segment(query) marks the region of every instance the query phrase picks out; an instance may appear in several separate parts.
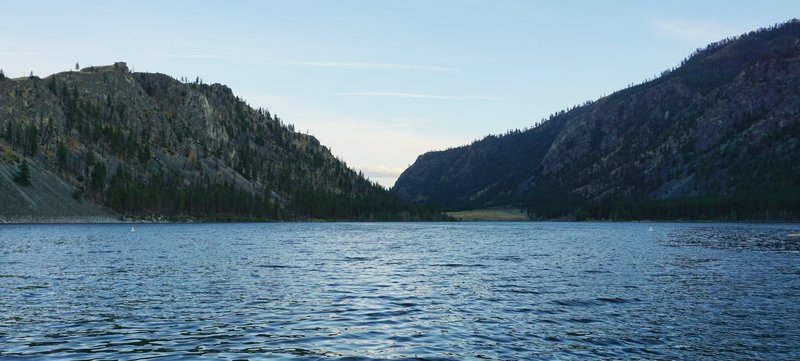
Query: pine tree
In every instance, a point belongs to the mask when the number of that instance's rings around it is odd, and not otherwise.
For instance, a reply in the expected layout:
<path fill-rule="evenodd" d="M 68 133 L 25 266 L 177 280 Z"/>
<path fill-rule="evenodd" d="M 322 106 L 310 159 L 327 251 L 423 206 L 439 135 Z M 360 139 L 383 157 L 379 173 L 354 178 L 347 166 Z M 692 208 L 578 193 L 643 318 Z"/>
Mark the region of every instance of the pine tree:
<path fill-rule="evenodd" d="M 59 168 L 61 171 L 66 163 L 66 161 L 67 155 L 65 146 L 64 146 L 63 142 L 58 142 L 57 149 L 57 161 Z"/>
<path fill-rule="evenodd" d="M 18 167 L 18 174 L 14 177 L 14 181 L 23 186 L 31 186 L 30 172 L 28 164 L 26 160 L 23 160 L 21 164 Z"/>
<path fill-rule="evenodd" d="M 103 163 L 99 162 L 94 162 L 94 168 L 91 174 L 91 189 L 102 191 L 105 185 L 106 172 L 106 168 Z"/>
<path fill-rule="evenodd" d="M 7 141 L 12 144 L 12 148 L 14 144 L 13 140 L 14 136 L 14 132 L 13 127 L 11 121 L 6 124 L 5 134 L 4 135 Z"/>
<path fill-rule="evenodd" d="M 27 129 L 26 136 L 26 153 L 31 156 L 36 155 L 38 151 L 38 147 L 39 137 L 37 128 L 33 124 Z"/>

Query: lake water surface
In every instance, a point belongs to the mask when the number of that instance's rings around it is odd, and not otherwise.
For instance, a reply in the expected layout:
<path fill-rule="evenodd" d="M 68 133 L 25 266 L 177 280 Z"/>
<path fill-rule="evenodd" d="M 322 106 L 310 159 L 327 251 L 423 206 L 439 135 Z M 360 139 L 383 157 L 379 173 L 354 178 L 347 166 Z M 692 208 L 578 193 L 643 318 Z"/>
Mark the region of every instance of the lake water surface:
<path fill-rule="evenodd" d="M 596 223 L 317 223 L 265 224 L 137 225 L 135 234 L 125 225 L 0 225 L 0 358 L 127 359 L 207 357 L 217 359 L 510 359 L 737 359 L 800 360 L 800 238 L 798 225 Z"/>

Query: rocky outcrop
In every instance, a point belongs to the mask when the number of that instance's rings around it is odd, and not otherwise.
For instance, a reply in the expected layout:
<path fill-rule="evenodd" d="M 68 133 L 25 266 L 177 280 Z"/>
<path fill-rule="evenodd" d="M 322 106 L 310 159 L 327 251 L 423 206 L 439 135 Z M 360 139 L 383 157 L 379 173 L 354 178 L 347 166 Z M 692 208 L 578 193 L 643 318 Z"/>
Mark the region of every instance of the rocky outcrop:
<path fill-rule="evenodd" d="M 118 72 L 129 72 L 126 62 L 117 62 L 112 65 L 104 66 L 92 66 L 81 69 L 80 71 L 84 73 L 93 73 Z"/>

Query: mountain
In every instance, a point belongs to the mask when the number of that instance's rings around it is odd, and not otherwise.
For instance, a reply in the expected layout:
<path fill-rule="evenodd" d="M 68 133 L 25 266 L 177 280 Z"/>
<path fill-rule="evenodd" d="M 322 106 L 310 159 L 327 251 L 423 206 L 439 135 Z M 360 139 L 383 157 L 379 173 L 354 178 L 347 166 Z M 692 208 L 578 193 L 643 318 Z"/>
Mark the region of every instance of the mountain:
<path fill-rule="evenodd" d="M 698 50 L 677 67 L 654 79 L 556 114 L 525 131 L 515 130 L 499 136 L 492 135 L 466 146 L 423 154 L 400 177 L 391 191 L 406 200 L 450 210 L 459 210 L 506 206 L 523 207 L 533 218 L 604 219 L 673 219 L 682 218 L 743 220 L 747 219 L 770 220 L 800 219 L 800 45 L 800 20 L 792 21 L 721 41 Z"/>
<path fill-rule="evenodd" d="M 224 85 L 175 80 L 167 75 L 131 72 L 124 62 L 109 66 L 92 67 L 55 74 L 41 79 L 37 77 L 10 79 L 0 74 L 0 177 L 0 219 L 19 221 L 109 219 L 135 217 L 216 219 L 311 219 L 404 220 L 430 219 L 435 216 L 424 208 L 409 205 L 388 191 L 349 168 L 314 137 L 299 132 L 265 109 L 253 109 Z M 24 163 L 28 170 L 30 185 L 17 181 Z"/>

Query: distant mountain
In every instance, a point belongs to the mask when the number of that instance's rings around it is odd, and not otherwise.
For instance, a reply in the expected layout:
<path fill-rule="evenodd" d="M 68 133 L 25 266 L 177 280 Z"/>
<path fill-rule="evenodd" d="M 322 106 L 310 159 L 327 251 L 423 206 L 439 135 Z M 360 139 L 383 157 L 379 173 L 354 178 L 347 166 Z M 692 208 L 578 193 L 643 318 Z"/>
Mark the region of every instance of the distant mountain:
<path fill-rule="evenodd" d="M 451 210 L 473 209 L 497 206 L 521 206 L 535 218 L 654 219 L 684 218 L 741 220 L 746 219 L 773 220 L 800 219 L 800 50 L 800 20 L 793 21 L 718 42 L 695 52 L 678 67 L 664 72 L 661 76 L 589 103 L 555 114 L 530 129 L 512 131 L 500 136 L 490 136 L 466 146 L 423 154 L 400 177 L 391 191 L 407 200 Z"/>
<path fill-rule="evenodd" d="M 163 74 L 131 73 L 124 62 L 110 66 L 92 67 L 53 75 L 42 79 L 34 77 L 10 79 L 0 75 L 0 208 L 0 220 L 39 220 L 100 218 L 106 220 L 121 216 L 169 218 L 182 217 L 205 219 L 296 219 L 411 220 L 433 218 L 432 213 L 418 206 L 410 206 L 389 192 L 348 167 L 312 136 L 299 133 L 268 110 L 251 108 L 226 86 L 177 80 Z M 14 181 L 23 161 L 29 164 L 31 186 Z"/>

